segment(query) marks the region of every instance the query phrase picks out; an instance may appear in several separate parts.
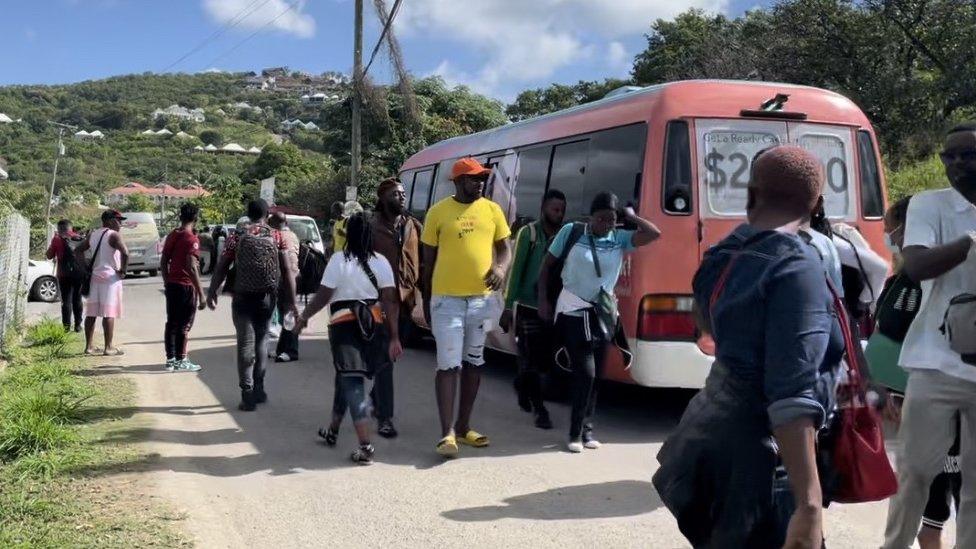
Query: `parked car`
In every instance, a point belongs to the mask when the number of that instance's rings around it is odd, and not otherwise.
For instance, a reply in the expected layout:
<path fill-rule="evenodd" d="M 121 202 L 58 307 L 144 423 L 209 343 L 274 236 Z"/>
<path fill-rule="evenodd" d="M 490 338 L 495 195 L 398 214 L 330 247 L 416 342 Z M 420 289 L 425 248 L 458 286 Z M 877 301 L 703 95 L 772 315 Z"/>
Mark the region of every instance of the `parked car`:
<path fill-rule="evenodd" d="M 58 282 L 55 273 L 55 264 L 51 261 L 29 260 L 27 270 L 26 287 L 28 291 L 28 299 L 31 301 L 54 302 L 60 299 Z"/>
<path fill-rule="evenodd" d="M 122 226 L 120 232 L 129 251 L 129 260 L 126 273 L 140 274 L 146 270 L 151 277 L 155 277 L 158 273 L 162 248 L 162 242 L 153 214 L 142 212 L 122 213 L 126 220 L 122 222 Z"/>
<path fill-rule="evenodd" d="M 298 237 L 300 242 L 307 243 L 314 249 L 324 254 L 324 243 L 319 228 L 312 217 L 301 215 L 286 214 L 286 219 L 289 229 L 293 231 Z M 243 216 L 238 220 L 238 224 L 249 222 L 249 218 Z"/>

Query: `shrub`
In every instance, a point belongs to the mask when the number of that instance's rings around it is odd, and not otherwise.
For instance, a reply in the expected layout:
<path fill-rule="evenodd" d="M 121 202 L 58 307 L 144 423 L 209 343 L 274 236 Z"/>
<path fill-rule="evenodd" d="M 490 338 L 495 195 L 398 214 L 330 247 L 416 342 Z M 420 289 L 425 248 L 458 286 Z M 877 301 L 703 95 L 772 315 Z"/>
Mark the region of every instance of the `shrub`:
<path fill-rule="evenodd" d="M 38 346 L 44 346 L 48 345 L 55 346 L 63 346 L 69 341 L 69 333 L 65 331 L 60 322 L 48 317 L 30 327 L 27 336 L 27 340 L 31 345 Z"/>
<path fill-rule="evenodd" d="M 925 190 L 943 188 L 948 185 L 943 166 L 938 156 L 934 155 L 926 159 L 889 171 L 887 181 L 889 192 L 889 202 L 893 203 L 905 196 L 912 195 Z"/>

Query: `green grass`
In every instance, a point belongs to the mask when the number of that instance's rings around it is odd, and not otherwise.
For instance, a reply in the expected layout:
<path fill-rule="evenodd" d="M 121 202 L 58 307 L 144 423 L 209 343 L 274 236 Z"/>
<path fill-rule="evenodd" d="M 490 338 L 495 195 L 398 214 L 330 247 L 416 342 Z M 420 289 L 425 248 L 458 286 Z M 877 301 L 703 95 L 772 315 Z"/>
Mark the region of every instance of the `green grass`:
<path fill-rule="evenodd" d="M 929 158 L 888 171 L 887 181 L 890 204 L 906 196 L 913 195 L 924 190 L 945 188 L 948 184 L 942 162 L 936 154 Z"/>
<path fill-rule="evenodd" d="M 134 463 L 145 463 L 145 456 L 118 434 L 142 427 L 132 417 L 135 392 L 131 381 L 115 376 L 85 376 L 85 364 L 77 358 L 82 346 L 75 335 L 55 331 L 49 321 L 43 321 L 27 330 L 25 345 L 10 344 L 7 367 L 0 371 L 0 547 L 90 547 L 94 548 L 179 547 L 191 545 L 178 529 L 179 517 L 142 490 L 142 481 L 128 473 Z"/>

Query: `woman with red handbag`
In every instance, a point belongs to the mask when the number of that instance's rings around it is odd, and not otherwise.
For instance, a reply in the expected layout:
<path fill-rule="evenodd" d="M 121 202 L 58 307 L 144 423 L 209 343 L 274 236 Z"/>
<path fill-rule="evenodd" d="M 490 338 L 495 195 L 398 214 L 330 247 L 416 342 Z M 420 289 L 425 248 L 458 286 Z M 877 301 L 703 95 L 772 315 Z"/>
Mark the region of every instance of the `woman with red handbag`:
<path fill-rule="evenodd" d="M 661 466 L 652 479 L 664 503 L 677 519 L 681 531 L 695 547 L 805 548 L 823 545 L 822 507 L 824 502 L 817 465 L 816 436 L 834 410 L 836 373 L 845 351 L 844 338 L 818 253 L 797 235 L 801 225 L 809 218 L 822 192 L 823 176 L 819 160 L 799 147 L 781 146 L 769 150 L 755 162 L 748 194 L 748 221 L 707 253 L 693 283 L 703 328 L 712 334 L 716 344 L 716 361 L 703 390 L 691 401 L 679 424 L 657 455 Z"/>

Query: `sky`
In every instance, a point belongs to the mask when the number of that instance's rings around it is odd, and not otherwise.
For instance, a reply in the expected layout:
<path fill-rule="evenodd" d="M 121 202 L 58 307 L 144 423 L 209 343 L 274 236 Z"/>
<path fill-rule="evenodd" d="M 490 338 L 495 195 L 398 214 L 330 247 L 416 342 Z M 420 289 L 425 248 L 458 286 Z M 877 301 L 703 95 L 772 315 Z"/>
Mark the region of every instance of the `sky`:
<path fill-rule="evenodd" d="M 315 73 L 333 70 L 351 73 L 353 33 L 353 0 L 0 0 L 2 39 L 0 50 L 0 84 L 60 84 L 141 72 L 260 71 L 262 67 L 283 66 Z M 645 33 L 655 18 L 668 18 L 691 7 L 734 16 L 770 0 L 404 0 L 394 25 L 408 69 L 417 77 L 439 75 L 452 85 L 462 84 L 503 101 L 510 101 L 523 89 L 628 75 L 634 55 L 646 47 Z M 382 29 L 370 0 L 365 0 L 364 55 L 367 59 Z M 389 81 L 392 71 L 381 53 L 369 74 L 378 81 Z"/>

